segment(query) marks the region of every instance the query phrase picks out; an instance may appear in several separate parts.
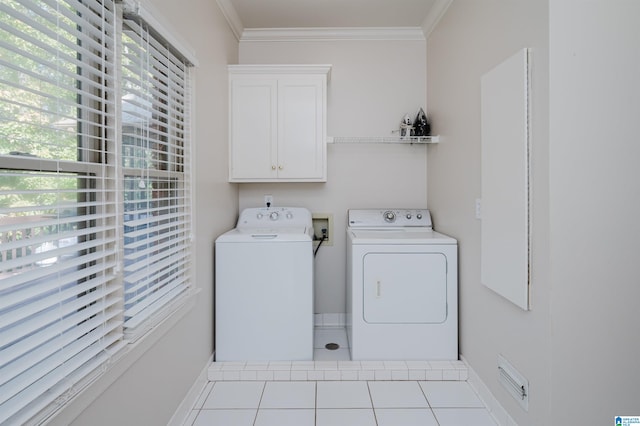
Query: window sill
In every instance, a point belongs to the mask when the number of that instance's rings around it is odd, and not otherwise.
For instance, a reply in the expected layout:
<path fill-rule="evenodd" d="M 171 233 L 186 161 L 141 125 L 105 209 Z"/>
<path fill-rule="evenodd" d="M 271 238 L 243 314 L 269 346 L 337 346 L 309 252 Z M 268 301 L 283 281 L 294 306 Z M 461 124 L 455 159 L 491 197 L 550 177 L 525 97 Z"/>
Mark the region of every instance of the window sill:
<path fill-rule="evenodd" d="M 87 383 L 66 401 L 62 402 L 56 407 L 52 407 L 48 416 L 44 420 L 40 416 L 41 424 L 52 425 L 69 425 L 94 401 L 120 378 L 133 365 L 158 342 L 194 308 L 197 294 L 202 290 L 198 288 L 193 288 L 173 306 L 169 306 L 168 309 L 173 308 L 164 318 L 154 325 L 142 336 L 136 341 L 128 344 L 127 340 L 122 347 L 112 358 L 103 372 L 98 372 L 94 379 Z M 40 424 L 35 417 L 34 424 Z"/>

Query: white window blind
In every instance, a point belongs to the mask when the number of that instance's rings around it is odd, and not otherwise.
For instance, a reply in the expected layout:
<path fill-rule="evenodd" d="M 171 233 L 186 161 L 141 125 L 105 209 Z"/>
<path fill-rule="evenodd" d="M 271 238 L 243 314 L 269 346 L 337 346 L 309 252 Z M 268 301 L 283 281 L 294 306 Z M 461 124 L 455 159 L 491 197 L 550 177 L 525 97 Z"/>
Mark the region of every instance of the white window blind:
<path fill-rule="evenodd" d="M 116 162 L 109 151 L 115 147 L 113 127 L 115 103 L 114 82 L 115 10 L 111 0 L 3 0 L 0 4 L 0 424 L 22 424 L 46 413 L 63 403 L 103 368 L 122 341 L 122 318 L 121 285 L 116 279 L 117 251 Z"/>
<path fill-rule="evenodd" d="M 122 149 L 124 216 L 124 254 L 125 334 L 129 340 L 134 340 L 157 322 L 158 314 L 173 308 L 190 289 L 191 263 L 191 207 L 189 124 L 189 78 L 190 64 L 138 16 L 127 14 L 125 9 L 122 38 Z"/>

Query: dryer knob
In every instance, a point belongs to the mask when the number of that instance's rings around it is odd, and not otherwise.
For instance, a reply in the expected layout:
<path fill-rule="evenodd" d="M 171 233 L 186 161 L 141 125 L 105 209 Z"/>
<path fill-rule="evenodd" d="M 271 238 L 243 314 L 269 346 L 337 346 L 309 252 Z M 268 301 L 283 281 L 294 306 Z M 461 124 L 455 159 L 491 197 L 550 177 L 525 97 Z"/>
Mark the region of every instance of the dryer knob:
<path fill-rule="evenodd" d="M 270 213 L 270 219 L 274 221 L 279 219 L 279 213 L 274 211 L 275 212 Z"/>
<path fill-rule="evenodd" d="M 391 211 L 387 211 L 384 213 L 384 217 L 385 221 L 390 223 L 395 221 L 395 213 Z"/>
<path fill-rule="evenodd" d="M 418 213 L 416 216 L 418 220 L 421 220 L 423 216 L 422 215 L 421 213 Z"/>
<path fill-rule="evenodd" d="M 287 212 L 286 217 L 287 219 L 291 219 L 293 218 L 293 214 L 291 212 Z"/>
<path fill-rule="evenodd" d="M 412 217 L 411 213 L 407 213 L 406 215 L 406 219 L 410 220 Z"/>
<path fill-rule="evenodd" d="M 257 219 L 259 220 L 263 218 L 263 214 L 262 213 L 258 213 L 257 215 Z"/>

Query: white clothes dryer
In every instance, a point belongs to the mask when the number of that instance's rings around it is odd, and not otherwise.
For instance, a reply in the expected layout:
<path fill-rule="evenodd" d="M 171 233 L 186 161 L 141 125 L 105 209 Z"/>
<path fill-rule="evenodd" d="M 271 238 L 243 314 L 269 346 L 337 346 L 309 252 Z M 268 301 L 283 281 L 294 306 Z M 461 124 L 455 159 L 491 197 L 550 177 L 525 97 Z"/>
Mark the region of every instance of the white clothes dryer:
<path fill-rule="evenodd" d="M 305 208 L 273 208 L 250 208 L 242 211 L 235 229 L 229 231 L 217 238 L 215 246 L 215 361 L 313 360 L 313 256 L 312 239 L 313 231 L 311 213 Z"/>
<path fill-rule="evenodd" d="M 348 211 L 347 246 L 347 331 L 352 360 L 458 360 L 457 246 L 457 241 L 449 236 L 433 231 L 430 213 L 427 209 L 365 209 Z"/>

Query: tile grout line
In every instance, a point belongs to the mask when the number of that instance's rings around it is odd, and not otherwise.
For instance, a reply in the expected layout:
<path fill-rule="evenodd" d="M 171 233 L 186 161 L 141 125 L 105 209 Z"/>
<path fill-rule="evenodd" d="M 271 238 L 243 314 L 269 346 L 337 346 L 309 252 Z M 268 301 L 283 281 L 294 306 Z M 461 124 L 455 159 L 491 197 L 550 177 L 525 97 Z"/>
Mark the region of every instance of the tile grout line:
<path fill-rule="evenodd" d="M 262 390 L 256 411 L 252 425 L 255 426 L 260 410 L 261 405 L 263 400 L 266 389 L 267 382 L 264 382 Z"/>
<path fill-rule="evenodd" d="M 433 407 L 431 402 L 427 396 L 425 389 L 424 389 L 420 383 L 420 381 L 416 381 L 428 405 L 429 411 L 435 420 L 438 426 L 440 425 L 440 422 L 434 411 L 434 407 Z"/>
<path fill-rule="evenodd" d="M 375 423 L 376 423 L 376 426 L 378 425 L 377 415 L 371 392 L 371 389 L 369 384 L 370 382 L 368 381 L 366 382 L 372 409 L 373 414 Z"/>

